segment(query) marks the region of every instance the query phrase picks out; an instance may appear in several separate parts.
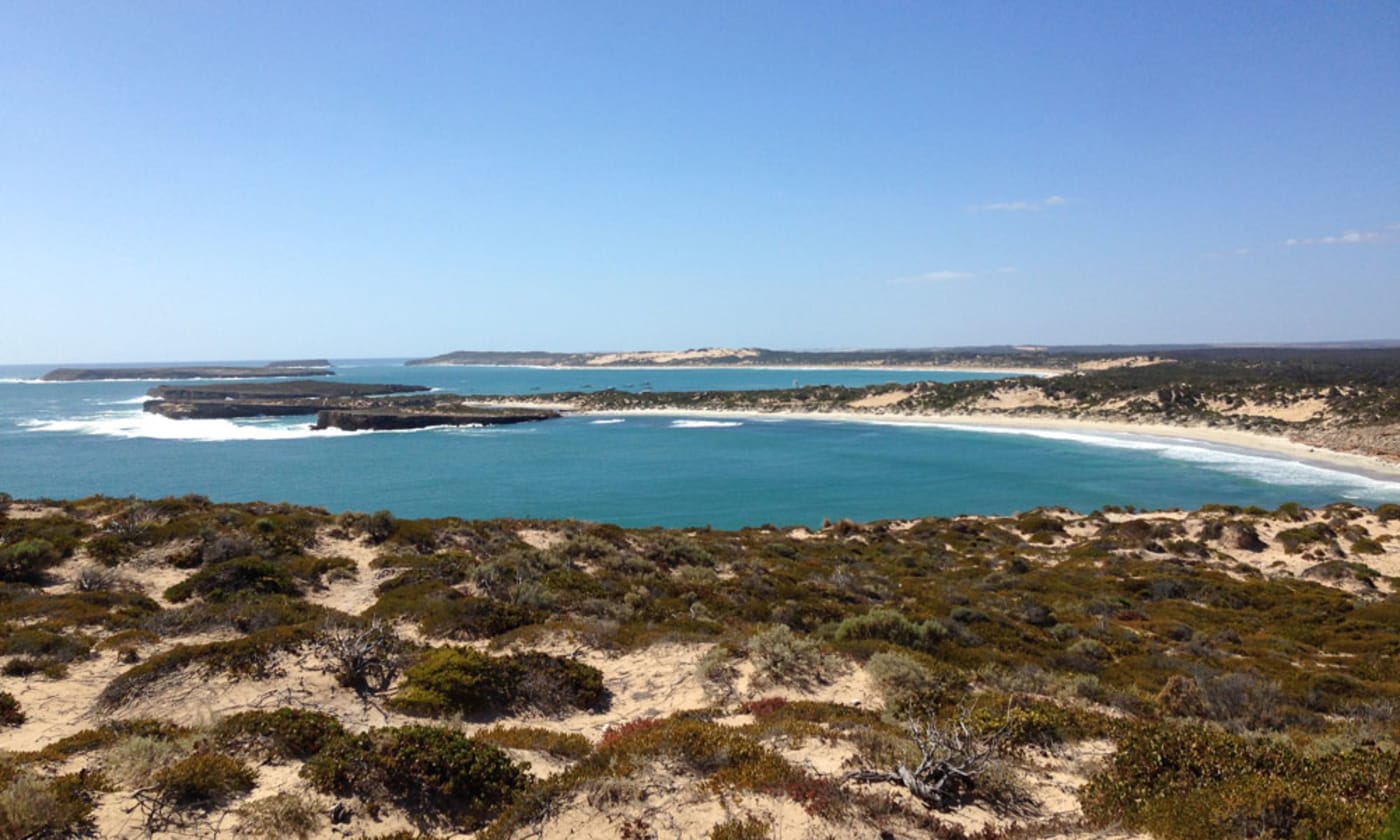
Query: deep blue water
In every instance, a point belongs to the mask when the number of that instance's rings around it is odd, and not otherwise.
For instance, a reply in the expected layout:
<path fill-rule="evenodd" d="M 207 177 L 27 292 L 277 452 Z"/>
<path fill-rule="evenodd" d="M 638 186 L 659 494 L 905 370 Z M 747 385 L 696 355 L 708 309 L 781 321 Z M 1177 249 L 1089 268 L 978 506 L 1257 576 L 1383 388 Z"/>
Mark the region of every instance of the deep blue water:
<path fill-rule="evenodd" d="M 639 526 L 817 524 L 824 518 L 872 519 L 965 513 L 1008 513 L 1047 504 L 1090 510 L 1106 504 L 1193 508 L 1210 501 L 1272 507 L 1292 499 L 1312 506 L 1342 499 L 1370 504 L 1400 500 L 1400 484 L 1186 441 L 1088 434 L 1015 433 L 830 421 L 584 416 L 512 427 L 355 434 L 309 431 L 304 421 L 174 421 L 142 413 L 139 399 L 154 382 L 28 383 L 47 368 L 0 368 L 0 490 L 18 497 L 73 497 L 93 494 L 151 496 L 199 493 L 218 500 L 268 500 L 320 505 L 337 511 L 389 509 L 402 516 L 572 517 Z M 421 383 L 461 393 L 529 393 L 606 388 L 670 390 L 759 388 L 964 378 L 976 375 L 880 370 L 623 369 L 619 370 L 409 366 L 371 361 L 338 365 L 338 380 Z"/>

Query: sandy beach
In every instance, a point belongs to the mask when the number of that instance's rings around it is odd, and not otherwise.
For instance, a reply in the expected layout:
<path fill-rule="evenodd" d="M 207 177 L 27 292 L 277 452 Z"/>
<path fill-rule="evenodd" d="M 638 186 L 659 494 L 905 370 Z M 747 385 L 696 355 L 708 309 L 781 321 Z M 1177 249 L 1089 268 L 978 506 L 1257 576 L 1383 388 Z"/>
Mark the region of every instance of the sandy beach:
<path fill-rule="evenodd" d="M 909 414 L 844 411 L 822 412 L 775 411 L 771 412 L 681 409 L 633 409 L 622 411 L 592 411 L 575 413 L 613 416 L 632 415 L 719 417 L 741 419 L 792 419 L 843 422 L 990 428 L 1091 433 L 1192 441 L 1339 470 L 1387 481 L 1400 480 L 1400 465 L 1376 457 L 1319 448 L 1280 437 L 1237 430 L 1210 427 L 1055 418 L 1037 418 L 984 414 Z"/>

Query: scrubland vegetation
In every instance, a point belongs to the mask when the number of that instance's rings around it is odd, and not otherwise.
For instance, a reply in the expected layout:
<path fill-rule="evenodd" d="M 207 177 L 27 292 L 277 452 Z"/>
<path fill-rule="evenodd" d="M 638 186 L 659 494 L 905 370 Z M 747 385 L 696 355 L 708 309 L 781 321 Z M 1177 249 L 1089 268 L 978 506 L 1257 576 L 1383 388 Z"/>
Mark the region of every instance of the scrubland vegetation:
<path fill-rule="evenodd" d="M 542 403 L 596 411 L 621 411 L 645 409 L 815 412 L 867 412 L 881 414 L 992 414 L 1027 418 L 1063 418 L 1227 428 L 1286 437 L 1326 448 L 1400 459 L 1400 350 L 1217 349 L 1180 350 L 1141 359 L 1141 364 L 1074 369 L 1075 364 L 1115 363 L 1095 355 L 1056 354 L 1047 358 L 1066 373 L 1052 377 L 872 385 L 863 387 L 820 385 L 765 391 L 629 392 L 610 390 L 535 396 Z"/>
<path fill-rule="evenodd" d="M 1400 507 L 1208 507 L 1191 513 L 1041 509 L 1015 516 L 830 524 L 821 529 L 633 530 L 587 522 L 419 520 L 267 504 L 216 504 L 197 496 L 146 501 L 102 498 L 0 503 L 0 837 L 231 832 L 243 836 L 530 836 L 587 824 L 596 836 L 663 837 L 680 811 L 698 814 L 686 837 L 771 838 L 780 823 L 817 837 L 962 837 L 1359 838 L 1395 836 L 1400 778 Z M 685 667 L 657 675 L 671 693 L 661 698 L 629 681 L 645 662 L 681 652 Z M 1063 802 L 1050 801 L 1049 766 L 1066 779 Z M 192 697 L 225 697 L 223 705 L 191 708 Z"/>

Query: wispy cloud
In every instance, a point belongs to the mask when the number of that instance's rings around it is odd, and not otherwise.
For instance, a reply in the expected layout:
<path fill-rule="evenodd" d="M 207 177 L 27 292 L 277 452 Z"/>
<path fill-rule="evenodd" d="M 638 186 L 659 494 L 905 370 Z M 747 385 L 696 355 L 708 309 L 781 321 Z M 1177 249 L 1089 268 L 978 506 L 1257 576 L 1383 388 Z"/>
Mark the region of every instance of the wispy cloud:
<path fill-rule="evenodd" d="M 1365 229 L 1351 229 L 1339 234 L 1323 236 L 1290 238 L 1282 241 L 1255 247 L 1240 247 L 1232 249 L 1209 252 L 1205 255 L 1214 258 L 1248 256 L 1254 254 L 1266 254 L 1280 250 L 1306 246 L 1326 246 L 1376 244 L 1400 242 L 1400 222 Z"/>
<path fill-rule="evenodd" d="M 983 276 L 1003 274 L 1012 274 L 1018 272 L 1015 267 L 1005 266 L 989 271 L 941 270 L 927 272 L 922 274 L 897 278 L 890 282 L 900 284 L 935 284 L 968 280 Z"/>
<path fill-rule="evenodd" d="M 1069 202 L 1065 197 L 1058 195 L 1052 195 L 1043 199 L 1035 200 L 1023 200 L 992 202 L 974 206 L 970 209 L 977 211 L 1035 212 L 1065 205 Z"/>
<path fill-rule="evenodd" d="M 1400 240 L 1400 223 L 1393 223 L 1382 227 L 1360 230 L 1348 230 L 1340 234 L 1319 237 L 1293 238 L 1286 240 L 1283 244 L 1290 247 L 1313 245 L 1346 245 L 1369 244 Z"/>

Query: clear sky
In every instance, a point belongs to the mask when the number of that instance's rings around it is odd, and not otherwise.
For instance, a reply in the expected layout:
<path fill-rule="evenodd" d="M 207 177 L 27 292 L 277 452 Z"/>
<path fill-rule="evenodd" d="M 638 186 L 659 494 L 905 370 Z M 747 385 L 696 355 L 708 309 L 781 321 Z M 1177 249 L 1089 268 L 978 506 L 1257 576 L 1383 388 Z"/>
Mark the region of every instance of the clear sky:
<path fill-rule="evenodd" d="M 1022 343 L 1256 342 L 1400 338 L 1400 3 L 1394 2 L 647 2 L 70 2 L 9 0 L 0 14 L 0 363 L 428 355 L 455 349 L 592 350 L 748 346 L 800 349 Z"/>

